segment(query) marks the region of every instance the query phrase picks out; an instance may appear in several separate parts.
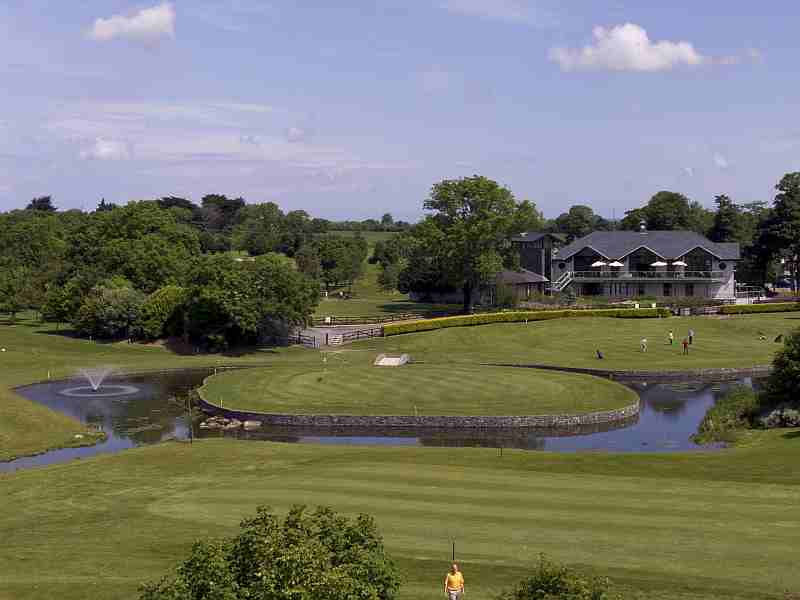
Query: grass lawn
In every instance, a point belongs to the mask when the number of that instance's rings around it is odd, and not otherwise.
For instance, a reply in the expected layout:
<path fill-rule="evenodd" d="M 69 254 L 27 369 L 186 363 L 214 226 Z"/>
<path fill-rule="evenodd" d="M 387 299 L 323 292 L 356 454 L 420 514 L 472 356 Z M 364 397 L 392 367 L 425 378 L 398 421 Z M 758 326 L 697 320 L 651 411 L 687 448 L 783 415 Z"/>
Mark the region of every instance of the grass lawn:
<path fill-rule="evenodd" d="M 305 414 L 392 415 L 501 415 L 574 414 L 625 407 L 637 402 L 637 394 L 625 386 L 596 377 L 523 369 L 466 365 L 446 367 L 422 364 L 410 364 L 400 367 L 375 367 L 371 365 L 372 355 L 345 352 L 330 355 L 327 365 L 295 367 L 287 366 L 223 373 L 209 378 L 202 391 L 206 400 L 232 408 L 274 413 Z"/>
<path fill-rule="evenodd" d="M 75 445 L 75 433 L 85 433 L 84 427 L 76 421 L 20 397 L 9 388 L 28 383 L 46 380 L 49 374 L 54 379 L 72 376 L 82 367 L 113 366 L 125 370 L 146 370 L 240 364 L 260 364 L 310 358 L 317 360 L 317 353 L 297 348 L 276 352 L 258 352 L 239 357 L 229 357 L 218 355 L 180 356 L 162 347 L 122 344 L 101 344 L 64 336 L 53 324 L 40 325 L 30 320 L 18 320 L 16 325 L 0 324 L 0 345 L 7 352 L 0 352 L 0 460 L 9 460 L 14 457 L 33 454 L 54 448 Z"/>
<path fill-rule="evenodd" d="M 375 516 L 391 554 L 405 575 L 401 599 L 440 599 L 440 586 L 454 538 L 472 599 L 492 599 L 498 590 L 521 578 L 540 551 L 567 563 L 588 567 L 613 578 L 629 599 L 668 600 L 783 598 L 783 590 L 800 591 L 800 572 L 796 566 L 800 521 L 795 513 L 800 497 L 800 430 L 752 434 L 744 447 L 717 452 L 661 455 L 560 454 L 506 450 L 502 457 L 490 449 L 416 448 L 376 448 L 279 444 L 226 440 L 163 444 L 83 461 L 0 476 L 0 532 L 0 599 L 134 599 L 138 583 L 164 575 L 198 538 L 234 534 L 239 521 L 264 503 L 284 512 L 293 503 L 323 504 L 348 514 L 366 512 Z"/>
<path fill-rule="evenodd" d="M 381 339 L 377 338 L 356 344 L 354 348 L 390 353 L 408 352 L 414 359 L 437 364 L 451 363 L 508 362 L 628 370 L 681 370 L 718 367 L 744 367 L 770 364 L 774 354 L 781 346 L 773 341 L 776 336 L 800 327 L 800 316 L 796 313 L 734 316 L 724 318 L 708 317 L 689 317 L 658 319 L 570 318 L 519 324 L 502 324 L 452 328 L 429 332 L 402 335 Z M 681 342 L 691 327 L 695 332 L 695 341 L 688 356 L 683 356 Z M 640 341 L 643 337 L 648 339 L 648 353 L 640 352 Z M 671 346 L 666 342 L 669 329 L 674 331 L 676 343 Z M 595 349 L 601 349 L 605 360 L 597 360 Z M 767 340 L 759 339 L 763 332 Z"/>

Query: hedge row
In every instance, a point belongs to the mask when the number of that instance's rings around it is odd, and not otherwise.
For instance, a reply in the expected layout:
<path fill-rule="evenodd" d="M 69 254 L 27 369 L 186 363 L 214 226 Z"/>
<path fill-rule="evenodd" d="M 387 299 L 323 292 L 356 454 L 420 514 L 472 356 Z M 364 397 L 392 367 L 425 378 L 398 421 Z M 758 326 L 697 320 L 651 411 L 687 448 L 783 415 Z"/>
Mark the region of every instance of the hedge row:
<path fill-rule="evenodd" d="M 720 314 L 743 314 L 762 313 L 785 312 L 800 311 L 800 303 L 772 303 L 768 304 L 727 305 L 720 308 Z"/>
<path fill-rule="evenodd" d="M 573 317 L 649 318 L 668 317 L 672 315 L 668 309 L 654 309 L 621 309 L 575 310 L 519 311 L 455 316 L 423 320 L 405 323 L 388 324 L 383 327 L 385 337 L 389 336 L 408 333 L 433 330 L 451 327 L 470 326 L 497 323 L 536 321 Z"/>

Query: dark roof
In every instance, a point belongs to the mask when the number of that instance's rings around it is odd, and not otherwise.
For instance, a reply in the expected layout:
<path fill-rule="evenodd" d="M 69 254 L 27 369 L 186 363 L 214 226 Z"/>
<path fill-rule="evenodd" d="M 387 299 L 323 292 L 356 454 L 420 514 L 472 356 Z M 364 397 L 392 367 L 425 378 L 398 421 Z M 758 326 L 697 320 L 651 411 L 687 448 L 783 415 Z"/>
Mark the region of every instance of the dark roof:
<path fill-rule="evenodd" d="M 546 236 L 549 236 L 560 242 L 565 242 L 566 238 L 563 234 L 544 232 L 523 232 L 518 235 L 511 238 L 513 242 L 534 242 Z"/>
<path fill-rule="evenodd" d="M 520 272 L 507 270 L 497 274 L 497 282 L 502 284 L 517 285 L 541 283 L 545 283 L 550 280 L 542 275 L 523 269 Z"/>
<path fill-rule="evenodd" d="M 570 244 L 560 249 L 554 259 L 564 260 L 588 247 L 609 259 L 619 259 L 644 246 L 663 258 L 669 260 L 677 259 L 697 247 L 701 247 L 720 259 L 729 260 L 740 260 L 739 243 L 714 243 L 702 235 L 689 231 L 596 231 L 574 241 Z"/>

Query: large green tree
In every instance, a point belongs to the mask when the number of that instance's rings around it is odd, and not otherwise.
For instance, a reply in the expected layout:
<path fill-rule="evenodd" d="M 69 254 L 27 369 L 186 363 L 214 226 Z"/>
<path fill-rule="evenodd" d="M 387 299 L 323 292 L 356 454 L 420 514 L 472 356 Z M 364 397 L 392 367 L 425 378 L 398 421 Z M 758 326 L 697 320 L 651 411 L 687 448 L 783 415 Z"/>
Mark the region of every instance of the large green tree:
<path fill-rule="evenodd" d="M 603 220 L 588 206 L 582 205 L 574 205 L 565 213 L 560 214 L 553 222 L 551 228 L 553 232 L 565 234 L 569 241 L 582 237 L 598 229 L 605 229 L 605 227 L 598 227 Z"/>
<path fill-rule="evenodd" d="M 233 229 L 232 236 L 233 249 L 244 250 L 253 256 L 280 251 L 284 240 L 286 231 L 285 216 L 278 206 L 272 202 L 250 205 L 243 208 L 239 211 L 237 218 L 239 222 Z"/>
<path fill-rule="evenodd" d="M 627 211 L 620 224 L 623 229 L 632 230 L 638 230 L 641 221 L 645 222 L 646 227 L 651 230 L 689 230 L 705 235 L 712 226 L 713 214 L 704 208 L 699 203 L 691 201 L 682 194 L 670 191 L 660 191 L 653 195 L 644 207 Z"/>
<path fill-rule="evenodd" d="M 385 553 L 382 539 L 372 518 L 364 514 L 352 519 L 338 515 L 328 508 L 320 508 L 312 513 L 301 506 L 296 506 L 283 518 L 260 506 L 255 517 L 242 521 L 239 534 L 230 539 L 200 541 L 194 544 L 186 560 L 177 567 L 174 575 L 159 582 L 143 586 L 141 600 L 368 600 L 391 600 L 399 589 L 400 579 L 397 570 Z"/>
<path fill-rule="evenodd" d="M 401 288 L 413 291 L 450 288 L 462 290 L 464 312 L 471 312 L 474 291 L 494 277 L 495 272 L 513 260 L 509 237 L 515 234 L 520 207 L 510 190 L 485 177 L 478 175 L 455 180 L 444 180 L 434 185 L 424 207 L 430 214 L 409 233 L 408 263 L 400 277 Z"/>
<path fill-rule="evenodd" d="M 57 210 L 55 206 L 52 201 L 52 196 L 43 196 L 32 199 L 30 203 L 27 205 L 26 210 L 33 210 L 45 212 L 54 212 Z"/>
<path fill-rule="evenodd" d="M 267 337 L 284 334 L 291 326 L 305 324 L 313 313 L 319 298 L 319 286 L 295 269 L 288 258 L 277 254 L 267 254 L 250 261 L 238 261 L 229 255 L 221 254 L 199 258 L 196 263 L 191 278 L 188 293 L 188 316 L 189 334 L 197 342 L 216 349 L 235 345 L 256 343 Z"/>
<path fill-rule="evenodd" d="M 800 289 L 800 271 L 798 271 L 798 262 L 800 262 L 800 172 L 785 174 L 776 186 L 777 193 L 771 212 L 763 224 L 759 237 L 758 243 L 763 249 L 764 261 L 767 256 L 771 259 L 782 258 L 788 259 L 791 267 L 795 290 Z"/>

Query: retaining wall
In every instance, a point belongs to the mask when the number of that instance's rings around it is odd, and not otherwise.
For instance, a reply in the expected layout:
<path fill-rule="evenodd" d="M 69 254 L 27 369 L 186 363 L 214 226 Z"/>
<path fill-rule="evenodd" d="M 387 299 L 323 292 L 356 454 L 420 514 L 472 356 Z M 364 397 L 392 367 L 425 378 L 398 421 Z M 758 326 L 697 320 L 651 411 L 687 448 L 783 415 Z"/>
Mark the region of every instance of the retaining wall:
<path fill-rule="evenodd" d="M 283 426 L 333 428 L 345 427 L 394 428 L 484 429 L 499 428 L 567 428 L 625 421 L 638 416 L 640 409 L 640 402 L 618 409 L 579 414 L 516 416 L 423 416 L 399 415 L 377 416 L 343 415 L 301 415 L 265 413 L 228 409 L 211 403 L 205 400 L 200 393 L 196 393 L 196 403 L 205 411 L 211 414 L 220 415 L 241 420 L 260 420 L 264 425 Z"/>

